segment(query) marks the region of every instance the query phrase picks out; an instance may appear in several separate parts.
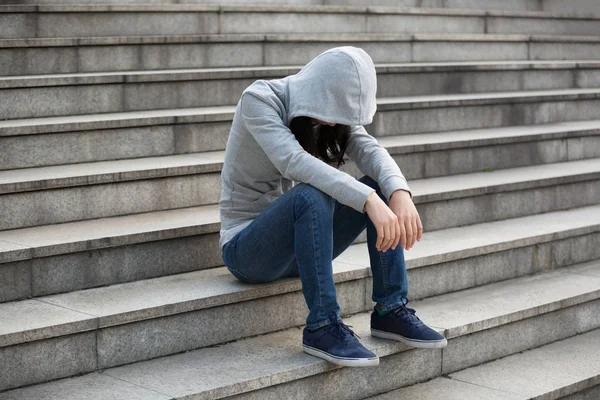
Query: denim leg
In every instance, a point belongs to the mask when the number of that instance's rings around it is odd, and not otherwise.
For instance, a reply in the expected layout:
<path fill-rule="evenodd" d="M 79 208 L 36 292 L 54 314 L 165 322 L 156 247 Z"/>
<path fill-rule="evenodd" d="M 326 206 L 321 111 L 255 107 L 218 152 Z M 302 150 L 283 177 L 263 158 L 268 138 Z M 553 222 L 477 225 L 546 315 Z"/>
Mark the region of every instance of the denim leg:
<path fill-rule="evenodd" d="M 376 249 L 377 233 L 375 227 L 366 213 L 361 213 L 336 201 L 336 207 L 334 215 L 334 258 L 347 249 L 366 227 L 367 231 L 367 244 L 373 277 L 372 300 L 377 303 L 376 308 L 380 310 L 389 310 L 406 303 L 408 291 L 408 281 L 403 249 L 399 243 L 395 250 L 390 248 L 385 252 L 381 252 Z M 382 200 L 387 204 L 387 200 L 381 191 L 376 181 L 366 175 L 359 180 L 375 190 Z"/>
<path fill-rule="evenodd" d="M 339 313 L 340 309 L 336 299 L 336 291 L 333 279 L 332 259 L 333 243 L 333 219 L 335 200 L 321 191 L 307 184 L 298 184 L 269 205 L 254 221 L 223 246 L 223 260 L 233 275 L 242 280 L 255 283 L 272 281 L 285 276 L 292 262 L 297 269 L 302 283 L 302 289 L 309 311 L 306 323 L 308 329 L 315 329 L 330 323 L 328 317 L 331 312 Z"/>

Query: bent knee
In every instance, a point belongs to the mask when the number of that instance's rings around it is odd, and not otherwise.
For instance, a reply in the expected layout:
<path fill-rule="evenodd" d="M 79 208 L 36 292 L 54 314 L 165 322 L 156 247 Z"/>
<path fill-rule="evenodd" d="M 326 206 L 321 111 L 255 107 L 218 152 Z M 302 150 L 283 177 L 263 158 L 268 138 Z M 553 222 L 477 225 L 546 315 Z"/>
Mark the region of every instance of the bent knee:
<path fill-rule="evenodd" d="M 305 201 L 309 205 L 316 206 L 320 208 L 323 207 L 326 209 L 332 208 L 334 204 L 334 199 L 330 196 L 324 192 L 317 188 L 311 185 L 303 183 L 300 183 L 293 188 L 296 189 L 298 196 L 297 196 L 301 201 Z"/>

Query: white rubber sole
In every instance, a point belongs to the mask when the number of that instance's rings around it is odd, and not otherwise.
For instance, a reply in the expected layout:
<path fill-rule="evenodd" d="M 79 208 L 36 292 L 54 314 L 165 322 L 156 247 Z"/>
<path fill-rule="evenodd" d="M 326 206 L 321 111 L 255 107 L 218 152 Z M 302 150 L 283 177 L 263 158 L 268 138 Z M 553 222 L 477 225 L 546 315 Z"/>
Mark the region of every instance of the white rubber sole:
<path fill-rule="evenodd" d="M 323 359 L 337 365 L 349 367 L 373 367 L 379 365 L 379 357 L 361 359 L 363 358 L 350 358 L 338 357 L 327 353 L 320 350 L 303 344 L 303 348 L 305 352 L 312 355 Z"/>
<path fill-rule="evenodd" d="M 417 348 L 426 348 L 430 349 L 435 348 L 445 348 L 447 345 L 447 339 L 436 341 L 424 341 L 406 338 L 398 334 L 371 329 L 371 335 L 375 337 L 394 340 L 399 341 L 409 346 Z"/>

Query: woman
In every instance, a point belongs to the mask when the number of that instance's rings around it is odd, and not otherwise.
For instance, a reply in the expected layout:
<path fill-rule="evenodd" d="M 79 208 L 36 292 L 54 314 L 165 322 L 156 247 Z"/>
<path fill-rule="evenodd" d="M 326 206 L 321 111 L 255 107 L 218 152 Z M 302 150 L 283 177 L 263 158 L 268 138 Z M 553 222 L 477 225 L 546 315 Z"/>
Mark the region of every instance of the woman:
<path fill-rule="evenodd" d="M 342 322 L 333 279 L 332 260 L 345 250 L 366 227 L 373 279 L 373 301 L 377 303 L 371 317 L 371 335 L 400 341 L 415 347 L 437 348 L 446 346 L 446 339 L 422 323 L 412 309 L 406 307 L 408 287 L 403 248 L 409 250 L 422 235 L 422 226 L 405 178 L 392 158 L 362 126 L 371 123 L 376 110 L 376 73 L 371 57 L 363 50 L 349 45 L 326 50 L 296 73 L 281 79 L 257 80 L 245 89 L 237 105 L 226 149 L 222 178 L 222 195 L 219 204 L 222 227 L 220 241 L 223 259 L 230 272 L 238 279 L 251 283 L 269 282 L 282 277 L 299 276 L 309 312 L 303 334 L 303 347 L 306 352 L 343 366 L 377 366 L 379 358 L 362 345 L 352 330 Z M 336 168 L 343 164 L 344 153 L 356 163 L 365 176 L 358 180 Z"/>

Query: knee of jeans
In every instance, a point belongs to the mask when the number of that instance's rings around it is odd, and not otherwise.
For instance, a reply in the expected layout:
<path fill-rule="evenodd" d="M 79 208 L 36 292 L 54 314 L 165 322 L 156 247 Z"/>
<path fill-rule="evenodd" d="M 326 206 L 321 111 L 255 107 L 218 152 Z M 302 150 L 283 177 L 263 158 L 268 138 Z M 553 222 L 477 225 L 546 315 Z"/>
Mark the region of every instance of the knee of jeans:
<path fill-rule="evenodd" d="M 303 183 L 296 185 L 298 197 L 301 201 L 305 201 L 309 205 L 316 207 L 317 209 L 324 210 L 331 212 L 333 211 L 335 203 L 335 199 L 330 196 L 322 191 L 311 185 Z"/>

